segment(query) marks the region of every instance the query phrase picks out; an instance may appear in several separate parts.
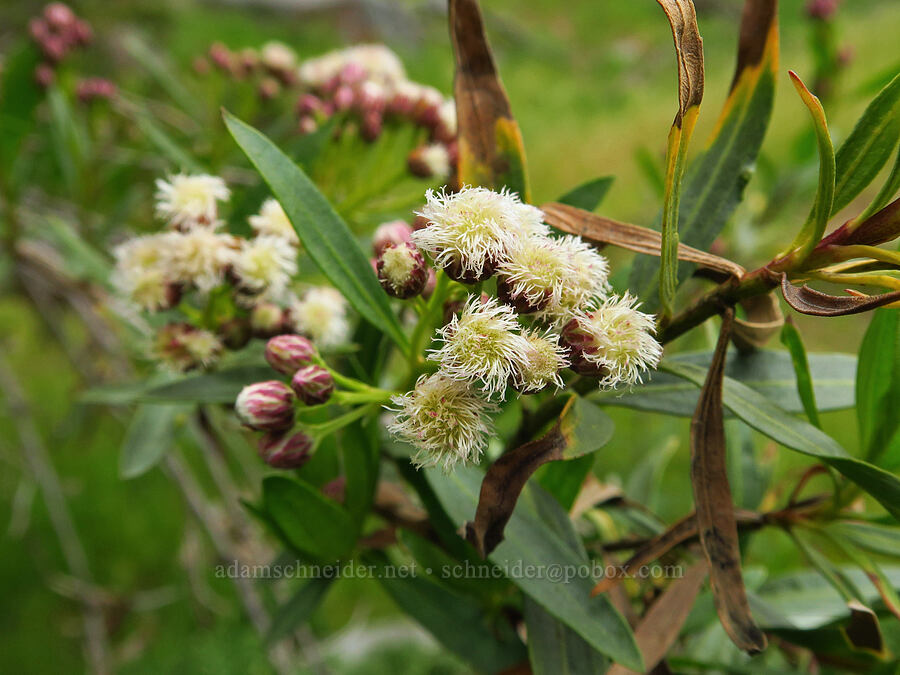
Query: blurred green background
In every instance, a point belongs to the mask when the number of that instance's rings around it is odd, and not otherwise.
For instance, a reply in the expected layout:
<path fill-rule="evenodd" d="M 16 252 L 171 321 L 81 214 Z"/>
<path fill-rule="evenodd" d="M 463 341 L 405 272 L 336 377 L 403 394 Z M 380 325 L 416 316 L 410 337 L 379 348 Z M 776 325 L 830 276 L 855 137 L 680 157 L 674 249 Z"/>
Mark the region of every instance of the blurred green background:
<path fill-rule="evenodd" d="M 265 673 L 269 667 L 258 639 L 243 618 L 229 581 L 213 578 L 213 561 L 178 492 L 159 470 L 128 482 L 118 479 L 117 456 L 125 423 L 105 410 L 77 403 L 84 381 L 52 336 L 51 327 L 76 346 L 87 339 L 74 316 L 48 328 L 18 296 L 0 295 L 0 333 L 62 482 L 97 585 L 113 646 L 127 673 Z M 588 178 L 613 174 L 616 180 L 601 209 L 609 216 L 638 224 L 651 224 L 662 200 L 653 173 L 661 171 L 665 140 L 675 110 L 676 74 L 669 28 L 655 2 L 531 1 L 489 0 L 482 3 L 501 72 L 525 140 L 536 204 L 556 197 Z M 182 72 L 217 39 L 232 48 L 257 47 L 274 38 L 293 46 L 302 58 L 357 41 L 382 41 L 400 54 L 411 77 L 449 92 L 453 70 L 442 2 L 383 2 L 315 3 L 319 9 L 304 12 L 291 2 L 227 3 L 147 0 L 83 1 L 72 7 L 91 22 L 102 46 L 94 70 L 115 80 L 123 90 L 153 97 L 154 83 L 116 44 L 136 33 Z M 23 466 L 9 406 L 0 409 L 0 592 L 5 610 L 0 617 L 0 673 L 66 673 L 83 671 L 81 617 L 45 507 Z M 748 196 L 718 244 L 717 252 L 748 266 L 768 258 L 778 242 L 794 236 L 814 193 L 815 159 L 808 118 L 787 77 L 788 68 L 811 79 L 810 28 L 800 0 L 781 2 L 781 67 L 773 119 Z M 425 632 L 404 618 L 375 584 L 350 579 L 336 584 L 313 619 L 303 672 L 378 673 L 465 672 L 458 660 L 442 654 Z M 889 74 L 895 72 L 900 18 L 896 0 L 856 0 L 843 4 L 835 21 L 838 40 L 852 55 L 825 104 L 836 145 Z M 665 475 L 659 513 L 671 522 L 691 508 L 687 479 L 687 421 L 655 418 L 651 429 L 639 413 L 612 409 L 619 434 L 596 459 L 595 472 L 604 480 L 626 480 L 636 459 L 676 438 L 678 444 Z M 697 3 L 706 54 L 706 90 L 694 151 L 713 127 L 731 78 L 741 1 L 707 0 Z M 826 329 L 805 319 L 798 322 L 810 351 L 856 351 L 867 320 L 848 317 L 829 320 Z M 5 0 L 0 7 L 0 54 L 25 34 L 28 18 L 41 10 L 42 3 Z M 748 563 L 790 566 L 797 560 L 776 533 L 755 539 Z M 852 411 L 825 415 L 826 430 L 852 450 L 856 435 Z M 757 442 L 779 472 L 796 472 L 801 463 Z M 683 346 L 706 347 L 711 336 L 700 331 Z M 855 214 L 872 194 L 868 190 L 846 212 Z M 123 219 L 147 220 L 148 214 L 125 213 Z M 629 257 L 613 254 L 614 264 Z"/>

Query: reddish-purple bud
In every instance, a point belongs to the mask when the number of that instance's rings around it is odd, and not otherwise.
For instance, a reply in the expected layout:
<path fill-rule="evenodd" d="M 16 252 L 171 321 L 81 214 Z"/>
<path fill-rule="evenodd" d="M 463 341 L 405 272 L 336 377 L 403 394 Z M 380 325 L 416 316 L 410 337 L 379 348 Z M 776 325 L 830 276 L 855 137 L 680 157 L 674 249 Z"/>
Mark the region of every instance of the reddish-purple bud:
<path fill-rule="evenodd" d="M 351 85 L 355 85 L 363 81 L 366 77 L 366 70 L 362 65 L 356 62 L 350 62 L 344 65 L 338 75 L 338 79 L 342 84 Z"/>
<path fill-rule="evenodd" d="M 292 379 L 291 386 L 294 392 L 301 401 L 310 406 L 322 404 L 328 401 L 334 390 L 334 382 L 333 377 L 327 369 L 317 365 L 307 365 L 297 370 Z"/>
<path fill-rule="evenodd" d="M 828 20 L 834 15 L 837 10 L 839 0 L 808 0 L 806 7 L 806 13 L 811 18 L 821 20 Z"/>
<path fill-rule="evenodd" d="M 266 101 L 271 100 L 278 96 L 281 90 L 281 82 L 273 77 L 266 77 L 259 83 L 258 92 L 260 99 Z"/>
<path fill-rule="evenodd" d="M 382 113 L 378 110 L 374 109 L 370 109 L 364 113 L 361 128 L 361 135 L 367 141 L 371 142 L 377 139 L 381 134 L 383 127 Z"/>
<path fill-rule="evenodd" d="M 250 428 L 262 431 L 283 431 L 293 426 L 294 414 L 294 394 L 290 387 L 276 379 L 252 384 L 243 388 L 236 399 L 235 406 L 236 413 L 244 425 Z"/>
<path fill-rule="evenodd" d="M 208 51 L 208 56 L 213 65 L 220 70 L 229 74 L 232 74 L 234 70 L 234 58 L 232 52 L 223 44 L 219 42 L 215 42 L 210 47 Z"/>
<path fill-rule="evenodd" d="M 292 334 L 274 336 L 267 342 L 265 353 L 266 360 L 272 368 L 281 373 L 292 376 L 298 369 L 309 364 L 316 355 L 316 349 L 310 340 L 303 336 Z"/>
<path fill-rule="evenodd" d="M 75 21 L 70 30 L 70 34 L 76 45 L 83 46 L 90 44 L 93 39 L 93 31 L 89 23 L 80 19 Z"/>
<path fill-rule="evenodd" d="M 346 485 L 346 480 L 345 476 L 339 476 L 321 487 L 323 495 L 340 503 L 344 503 L 345 499 Z"/>
<path fill-rule="evenodd" d="M 474 284 L 485 280 L 489 278 L 494 274 L 496 267 L 496 262 L 486 258 L 481 267 L 474 270 L 464 268 L 459 260 L 453 260 L 443 268 L 448 276 L 455 281 L 465 284 Z"/>
<path fill-rule="evenodd" d="M 389 295 L 402 299 L 407 299 L 420 294 L 428 280 L 428 271 L 423 257 L 420 251 L 410 241 L 399 244 L 386 246 L 377 260 L 376 271 L 379 281 L 384 289 Z"/>
<path fill-rule="evenodd" d="M 596 377 L 601 378 L 607 375 L 606 369 L 602 366 L 588 360 L 584 355 L 594 353 L 597 349 L 594 337 L 590 332 L 584 329 L 577 318 L 572 318 L 563 328 L 560 335 L 561 342 L 567 349 L 570 362 L 570 367 L 574 372 L 587 377 Z"/>
<path fill-rule="evenodd" d="M 523 295 L 515 293 L 513 286 L 505 277 L 498 277 L 497 286 L 497 294 L 501 302 L 514 308 L 520 314 L 528 314 L 540 311 L 546 308 L 551 299 L 551 294 L 549 290 L 545 291 L 543 296 L 538 303 L 531 302 Z"/>
<path fill-rule="evenodd" d="M 70 28 L 76 19 L 74 12 L 65 4 L 57 2 L 46 5 L 43 11 L 43 15 L 47 22 L 56 29 L 61 31 Z"/>
<path fill-rule="evenodd" d="M 36 43 L 42 43 L 51 33 L 48 23 L 43 19 L 35 17 L 29 21 L 29 33 Z"/>
<path fill-rule="evenodd" d="M 104 78 L 86 78 L 78 82 L 76 89 L 76 97 L 83 103 L 89 103 L 96 100 L 110 100 L 116 95 L 117 91 L 116 85 L 109 80 Z"/>
<path fill-rule="evenodd" d="M 320 98 L 312 94 L 307 93 L 301 95 L 298 100 L 296 108 L 298 116 L 314 116 L 322 111 L 323 104 Z"/>
<path fill-rule="evenodd" d="M 65 41 L 57 35 L 50 35 L 40 42 L 40 48 L 46 58 L 53 63 L 57 63 L 65 57 L 68 51 L 68 47 Z"/>
<path fill-rule="evenodd" d="M 304 116 L 299 119 L 297 128 L 299 133 L 304 135 L 314 133 L 318 128 L 318 123 L 312 117 Z"/>
<path fill-rule="evenodd" d="M 36 66 L 34 73 L 34 78 L 39 87 L 46 89 L 51 85 L 55 78 L 55 71 L 51 66 L 45 63 L 41 63 Z"/>
<path fill-rule="evenodd" d="M 341 111 L 349 109 L 354 104 L 355 97 L 353 89 L 346 85 L 342 85 L 337 88 L 332 99 L 336 109 Z"/>
<path fill-rule="evenodd" d="M 309 460 L 314 444 L 313 439 L 303 432 L 293 433 L 268 433 L 261 437 L 258 443 L 258 451 L 262 460 L 271 467 L 279 469 L 297 469 Z"/>
<path fill-rule="evenodd" d="M 382 253 L 387 246 L 411 243 L 411 234 L 413 230 L 408 223 L 402 220 L 395 220 L 383 223 L 377 227 L 373 235 L 372 245 L 374 253 L 377 257 Z"/>

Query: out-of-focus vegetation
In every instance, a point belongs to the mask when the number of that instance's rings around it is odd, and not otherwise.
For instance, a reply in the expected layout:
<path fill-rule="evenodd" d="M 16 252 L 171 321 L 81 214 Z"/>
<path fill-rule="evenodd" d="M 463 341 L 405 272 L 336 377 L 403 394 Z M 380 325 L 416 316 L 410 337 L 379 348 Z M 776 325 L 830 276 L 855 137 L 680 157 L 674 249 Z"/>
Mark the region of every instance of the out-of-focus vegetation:
<path fill-rule="evenodd" d="M 80 598 L 88 593 L 99 606 L 123 672 L 265 673 L 270 668 L 263 645 L 244 617 L 231 581 L 214 577 L 216 559 L 178 491 L 160 470 L 126 482 L 119 478 L 118 455 L 128 419 L 78 401 L 84 387 L 83 368 L 115 369 L 83 349 L 92 343 L 77 315 L 61 301 L 39 316 L 21 296 L 11 293 L 8 260 L 0 257 L 0 349 L 22 387 L 37 430 L 50 453 L 93 575 L 94 586 L 82 589 L 66 576 L 63 554 L 38 489 L 22 462 L 15 401 L 0 410 L 0 590 L 6 610 L 0 618 L 0 671 L 11 673 L 77 672 L 84 668 Z M 483 4 L 499 66 L 526 143 L 535 204 L 554 199 L 592 175 L 616 176 L 603 205 L 603 214 L 628 222 L 650 224 L 659 210 L 666 132 L 673 116 L 676 79 L 668 28 L 655 2 L 571 2 L 494 0 Z M 223 79 L 192 75 L 192 62 L 218 40 L 234 50 L 280 39 L 305 57 L 359 41 L 382 41 L 401 55 L 410 77 L 450 93 L 453 71 L 443 5 L 431 2 L 351 3 L 304 12 L 285 3 L 265 4 L 84 0 L 74 8 L 92 23 L 99 46 L 77 57 L 80 69 L 110 78 L 132 103 L 146 105 L 173 127 L 199 131 L 189 151 L 217 167 L 237 161 L 238 153 L 219 119 L 219 103 L 238 113 L 253 108 L 253 89 L 226 91 Z M 378 585 L 345 579 L 333 586 L 307 629 L 304 672 L 377 673 L 465 673 L 467 668 L 400 612 Z M 772 121 L 746 200 L 715 245 L 716 252 L 750 265 L 768 260 L 786 235 L 799 229 L 816 188 L 815 140 L 783 66 Z M 37 168 L 22 196 L 25 204 L 45 212 L 61 211 L 102 244 L 115 228 L 148 232 L 152 221 L 151 180 L 166 170 L 166 163 L 136 154 L 134 148 L 155 146 L 144 137 L 128 148 L 112 144 L 90 157 L 97 171 L 50 162 Z M 835 21 L 837 38 L 849 57 L 824 102 L 835 142 L 845 137 L 869 100 L 897 70 L 896 36 L 900 33 L 900 14 L 894 0 L 843 3 Z M 644 481 L 649 468 L 636 462 L 638 447 L 660 453 L 655 509 L 670 523 L 691 509 L 691 496 L 683 487 L 688 468 L 687 419 L 656 417 L 649 429 L 641 412 L 610 408 L 619 433 L 596 457 L 594 471 L 605 481 Z M 706 53 L 707 90 L 693 151 L 712 130 L 731 78 L 740 1 L 708 0 L 697 4 Z M 815 64 L 810 25 L 799 0 L 786 0 L 780 7 L 782 62 L 812 81 Z M 797 322 L 810 351 L 856 351 L 867 324 L 857 316 L 829 319 L 825 328 L 804 317 Z M 749 568 L 790 570 L 803 562 L 787 538 L 775 531 L 753 541 L 744 564 Z M 7 0 L 0 8 L 0 54 L 24 37 L 36 3 Z M 730 421 L 728 431 L 747 436 L 776 475 L 798 475 L 804 463 Z M 823 413 L 823 429 L 853 452 L 858 442 L 853 411 Z M 128 107 L 77 112 L 83 124 L 132 129 Z M 166 73 L 176 73 L 178 90 L 197 113 L 192 121 L 151 101 L 171 94 Z M 78 150 L 78 136 L 45 140 L 47 154 Z M 710 348 L 716 336 L 699 332 L 682 340 L 684 348 Z M 848 217 L 861 211 L 875 192 L 878 181 L 845 209 Z M 187 459 L 205 476 L 203 462 L 187 441 Z M 266 111 L 274 127 L 290 107 Z M 360 214 L 359 226 L 375 224 Z"/>

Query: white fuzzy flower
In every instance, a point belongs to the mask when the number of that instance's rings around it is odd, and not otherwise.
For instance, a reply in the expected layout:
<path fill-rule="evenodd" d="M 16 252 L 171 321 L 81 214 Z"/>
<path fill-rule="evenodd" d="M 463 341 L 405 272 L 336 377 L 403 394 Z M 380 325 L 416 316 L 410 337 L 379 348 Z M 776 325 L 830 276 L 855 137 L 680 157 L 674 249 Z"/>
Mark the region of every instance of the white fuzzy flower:
<path fill-rule="evenodd" d="M 655 329 L 655 316 L 637 311 L 638 301 L 627 293 L 623 297 L 610 296 L 588 313 L 579 313 L 567 323 L 562 332 L 562 338 L 570 348 L 573 370 L 599 377 L 601 387 L 610 388 L 622 383 L 630 385 L 641 382 L 643 372 L 656 367 L 662 355 L 662 347 L 653 336 Z"/>
<path fill-rule="evenodd" d="M 506 259 L 500 262 L 497 271 L 500 281 L 500 295 L 521 312 L 541 311 L 545 318 L 568 318 L 579 309 L 585 308 L 594 298 L 605 295 L 608 291 L 608 265 L 606 259 L 592 247 L 574 235 L 560 238 L 540 237 L 527 237 L 518 239 L 509 246 Z"/>
<path fill-rule="evenodd" d="M 455 136 L 457 132 L 457 121 L 455 100 L 451 98 L 443 101 L 438 110 L 438 117 L 440 122 L 444 128 L 451 136 Z"/>
<path fill-rule="evenodd" d="M 258 214 L 249 217 L 248 222 L 257 235 L 269 235 L 281 237 L 296 247 L 299 243 L 298 236 L 286 214 L 278 201 L 270 198 L 264 201 Z"/>
<path fill-rule="evenodd" d="M 476 394 L 466 383 L 448 378 L 439 372 L 430 376 L 422 375 L 417 381 L 414 389 L 407 394 L 393 397 L 395 420 L 387 426 L 390 432 L 418 449 L 412 460 L 419 468 L 440 465 L 447 471 L 460 462 L 464 464 L 477 461 L 486 446 L 491 427 L 486 415 L 496 411 L 497 407 Z"/>
<path fill-rule="evenodd" d="M 507 385 L 525 368 L 527 360 L 528 342 L 519 332 L 519 325 L 512 309 L 499 303 L 493 298 L 483 301 L 480 296 L 472 295 L 459 315 L 455 315 L 447 325 L 437 331 L 443 343 L 440 349 L 433 351 L 429 358 L 440 363 L 441 370 L 447 377 L 470 382 L 479 381 L 483 391 L 490 395 L 503 394 Z"/>
<path fill-rule="evenodd" d="M 289 310 L 296 331 L 309 336 L 321 349 L 345 344 L 350 338 L 350 326 L 347 316 L 346 301 L 340 293 L 331 287 L 315 287 L 308 290 L 301 299 L 293 304 Z"/>
<path fill-rule="evenodd" d="M 402 63 L 395 53 L 386 46 L 378 44 L 369 45 L 359 45 L 326 53 L 322 56 L 304 61 L 299 68 L 299 78 L 305 84 L 312 87 L 321 86 L 339 74 L 348 64 L 358 64 L 369 78 L 384 85 L 392 85 L 406 80 L 406 74 Z"/>
<path fill-rule="evenodd" d="M 518 373 L 515 385 L 517 389 L 525 393 L 537 392 L 552 384 L 558 389 L 564 385 L 559 371 L 570 365 L 565 355 L 566 350 L 560 343 L 559 336 L 549 331 L 541 334 L 535 330 L 524 334 L 527 345 L 525 362 Z"/>
<path fill-rule="evenodd" d="M 409 155 L 408 162 L 411 172 L 421 177 L 447 177 L 452 171 L 450 156 L 446 146 L 442 143 L 431 143 L 415 149 Z"/>
<path fill-rule="evenodd" d="M 170 281 L 169 256 L 169 248 L 170 233 L 161 233 L 133 238 L 117 246 L 113 251 L 115 266 L 111 279 L 113 285 L 120 294 L 130 299 L 144 310 L 155 311 L 166 308 L 169 304 L 169 285 Z"/>
<path fill-rule="evenodd" d="M 280 297 L 287 287 L 293 275 L 297 274 L 297 250 L 287 241 L 280 236 L 262 235 L 249 240 L 245 240 L 241 249 L 236 255 L 233 264 L 235 273 L 240 280 L 241 286 L 253 292 L 267 291 L 268 296 Z"/>
<path fill-rule="evenodd" d="M 542 223 L 543 215 L 539 209 L 521 202 L 516 194 L 506 191 L 496 192 L 480 187 L 464 187 L 460 192 L 453 194 L 431 190 L 426 192 L 426 205 L 418 214 L 428 221 L 428 226 L 413 233 L 412 237 L 415 244 L 430 254 L 438 265 L 446 269 L 449 275 L 457 280 L 475 281 L 490 277 L 498 263 L 505 259 L 509 246 L 519 238 L 548 233 L 548 227 Z"/>
<path fill-rule="evenodd" d="M 292 70 L 296 67 L 297 61 L 297 56 L 294 50 L 283 43 L 275 41 L 270 41 L 261 47 L 260 58 L 263 65 L 267 68 L 273 71 L 287 71 Z"/>
<path fill-rule="evenodd" d="M 168 220 L 174 226 L 186 229 L 196 224 L 211 225 L 215 223 L 217 214 L 217 201 L 227 201 L 231 195 L 222 178 L 204 174 L 196 175 L 177 174 L 165 180 L 157 179 L 156 183 L 157 191 L 155 197 L 157 201 L 156 208 L 157 215 Z"/>
<path fill-rule="evenodd" d="M 170 265 L 173 275 L 178 281 L 194 285 L 202 293 L 208 292 L 223 282 L 226 269 L 234 263 L 239 244 L 233 236 L 217 233 L 208 228 L 195 228 L 185 233 L 174 233 L 168 241 L 170 245 Z"/>

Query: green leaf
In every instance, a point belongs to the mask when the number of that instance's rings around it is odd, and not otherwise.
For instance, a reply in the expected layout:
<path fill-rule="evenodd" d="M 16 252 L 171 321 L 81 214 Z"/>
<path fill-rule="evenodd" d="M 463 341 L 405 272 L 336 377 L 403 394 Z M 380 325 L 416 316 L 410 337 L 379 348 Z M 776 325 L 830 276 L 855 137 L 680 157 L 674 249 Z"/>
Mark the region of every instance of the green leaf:
<path fill-rule="evenodd" d="M 258 170 L 286 212 L 306 250 L 335 288 L 339 290 L 362 317 L 389 335 L 405 352 L 409 347 L 409 343 L 385 293 L 372 271 L 371 266 L 353 234 L 331 205 L 301 169 L 260 132 L 239 120 L 226 111 L 222 111 L 225 123 L 235 140 Z"/>
<path fill-rule="evenodd" d="M 41 214 L 37 224 L 41 231 L 42 236 L 51 240 L 58 249 L 61 254 L 66 271 L 75 278 L 88 280 L 101 284 L 108 284 L 111 270 L 111 264 L 108 258 L 91 245 L 75 228 L 70 222 L 51 214 Z"/>
<path fill-rule="evenodd" d="M 614 180 L 614 176 L 603 176 L 586 182 L 576 187 L 562 196 L 556 201 L 589 211 L 594 211 L 602 201 L 611 187 Z"/>
<path fill-rule="evenodd" d="M 900 188 L 900 147 L 898 147 L 895 161 L 888 177 L 876 196 L 863 212 L 851 221 L 854 225 L 865 221 L 872 216 L 886 207 Z"/>
<path fill-rule="evenodd" d="M 872 523 L 857 521 L 837 521 L 829 524 L 829 529 L 863 549 L 869 552 L 893 558 L 900 559 L 900 528 Z"/>
<path fill-rule="evenodd" d="M 507 669 L 526 659 L 525 649 L 503 617 L 496 625 L 488 619 L 478 602 L 471 597 L 457 593 L 424 576 L 402 575 L 392 568 L 385 555 L 372 552 L 364 557 L 365 563 L 377 567 L 379 582 L 400 608 L 420 623 L 445 647 L 465 660 L 481 672 L 496 673 Z"/>
<path fill-rule="evenodd" d="M 505 538 L 489 557 L 492 562 L 506 571 L 512 582 L 554 616 L 574 630 L 595 649 L 634 670 L 643 671 L 640 654 L 628 625 L 605 596 L 590 598 L 593 577 L 578 574 L 577 570 L 589 561 L 578 543 L 566 515 L 555 501 L 534 484 L 526 485 L 506 528 Z M 468 519 L 476 509 L 482 476 L 481 472 L 473 468 L 462 467 L 448 475 L 434 469 L 425 470 L 426 477 L 444 508 L 458 526 Z M 548 578 L 565 570 L 571 577 L 566 584 L 560 577 Z M 548 521 L 548 515 L 553 518 L 552 526 Z"/>
<path fill-rule="evenodd" d="M 162 126 L 157 123 L 149 112 L 147 109 L 135 111 L 134 118 L 138 127 L 145 136 L 172 165 L 182 170 L 198 173 L 204 173 L 204 168 L 194 159 L 193 155 L 181 147 L 168 133 Z"/>
<path fill-rule="evenodd" d="M 877 309 L 874 314 L 859 349 L 859 365 L 856 382 L 856 404 L 861 443 L 865 456 L 876 462 L 881 458 L 900 428 L 900 417 L 897 412 L 900 407 L 900 313 L 892 309 Z"/>
<path fill-rule="evenodd" d="M 725 378 L 723 397 L 723 403 L 739 418 L 758 431 L 789 448 L 818 459 L 834 468 L 861 487 L 880 503 L 896 518 L 900 517 L 900 479 L 895 475 L 850 455 L 834 440 L 815 427 L 787 413 L 773 404 L 769 399 L 736 380 Z M 667 361 L 662 366 L 666 371 L 702 386 L 705 376 L 705 370 L 692 364 Z"/>
<path fill-rule="evenodd" d="M 119 463 L 119 474 L 121 478 L 128 479 L 140 476 L 155 466 L 171 448 L 174 441 L 176 418 L 184 409 L 179 405 L 141 405 L 137 409 L 130 423 L 120 452 Z"/>
<path fill-rule="evenodd" d="M 726 377 L 739 381 L 763 395 L 781 409 L 793 413 L 805 411 L 799 395 L 790 355 L 787 351 L 758 350 L 747 354 L 734 351 L 729 353 L 725 371 Z M 593 402 L 686 417 L 693 415 L 698 399 L 698 391 L 694 386 L 681 379 L 662 372 L 653 372 L 646 383 L 626 392 L 596 392 L 589 397 Z M 813 387 L 819 410 L 823 412 L 850 408 L 854 406 L 853 386 L 856 376 L 856 358 L 851 355 L 835 353 L 813 353 L 808 356 Z M 707 368 L 711 361 L 711 352 L 695 352 L 675 355 L 668 362 L 687 363 Z"/>
<path fill-rule="evenodd" d="M 834 199 L 831 210 L 832 216 L 848 204 L 868 186 L 888 160 L 900 136 L 900 73 L 874 98 L 836 154 L 836 178 Z"/>
<path fill-rule="evenodd" d="M 541 486 L 556 498 L 564 508 L 569 509 L 574 503 L 585 479 L 593 466 L 595 457 L 589 454 L 581 457 L 564 462 L 552 462 L 545 465 L 536 472 L 535 476 Z"/>
<path fill-rule="evenodd" d="M 812 381 L 807 354 L 798 330 L 791 321 L 787 321 L 782 327 L 781 340 L 790 353 L 797 384 L 797 391 L 808 419 L 814 426 L 821 428 Z"/>
<path fill-rule="evenodd" d="M 286 538 L 290 545 L 299 551 L 315 556 L 319 559 L 332 562 L 340 559 L 351 551 L 355 542 L 357 529 L 346 511 L 309 484 L 279 476 L 268 476 L 263 481 L 263 509 Z"/>
<path fill-rule="evenodd" d="M 681 193 L 678 222 L 680 243 L 707 251 L 741 200 L 744 189 L 749 180 L 770 119 L 773 105 L 777 69 L 778 41 L 777 15 L 773 4 L 770 12 L 745 12 L 736 70 L 731 89 L 706 150 L 689 166 Z M 634 261 L 629 282 L 629 289 L 641 299 L 650 311 L 658 306 L 659 259 L 641 255 Z M 678 269 L 679 283 L 686 279 L 694 268 L 693 264 L 681 263 Z"/>
<path fill-rule="evenodd" d="M 0 183 L 8 183 L 11 178 L 10 173 L 22 143 L 24 139 L 34 126 L 35 118 L 34 111 L 41 98 L 42 93 L 35 80 L 34 71 L 39 62 L 39 55 L 35 46 L 29 43 L 25 43 L 19 47 L 6 51 L 0 82 L 0 127 L 3 131 L 3 140 L 0 144 Z"/>
<path fill-rule="evenodd" d="M 276 611 L 266 637 L 266 642 L 272 644 L 292 633 L 299 627 L 308 621 L 316 609 L 320 605 L 332 583 L 333 579 L 322 577 L 313 577 L 293 594 L 291 598 Z"/>
<path fill-rule="evenodd" d="M 198 108 L 198 97 L 190 91 L 179 78 L 172 65 L 162 56 L 166 52 L 147 45 L 135 32 L 125 36 L 121 43 L 123 48 L 139 65 L 143 67 L 181 109 L 185 113 L 195 116 Z"/>
<path fill-rule="evenodd" d="M 822 238 L 830 216 L 835 193 L 835 159 L 834 150 L 821 102 L 805 86 L 796 74 L 790 70 L 789 74 L 797 91 L 810 113 L 814 125 L 819 161 L 819 174 L 817 191 L 812 209 L 805 223 L 789 248 L 783 254 L 794 253 L 800 262 L 804 261 Z"/>
<path fill-rule="evenodd" d="M 237 366 L 215 372 L 186 376 L 170 382 L 150 386 L 118 385 L 108 389 L 98 388 L 87 393 L 82 400 L 87 402 L 98 403 L 125 404 L 132 401 L 161 403 L 166 402 L 211 403 L 233 404 L 242 388 L 255 382 L 273 379 L 276 374 L 267 366 Z"/>
<path fill-rule="evenodd" d="M 561 673 L 584 674 L 606 672 L 610 662 L 574 631 L 541 607 L 537 602 L 526 596 L 524 604 L 524 611 L 528 640 L 529 659 L 533 675 L 557 675 Z"/>
<path fill-rule="evenodd" d="M 365 425 L 360 421 L 341 430 L 339 446 L 343 461 L 343 470 L 346 481 L 345 490 L 345 506 L 354 519 L 361 521 L 369 512 L 375 493 L 379 470 L 380 448 L 377 440 L 378 426 L 374 424 Z"/>

